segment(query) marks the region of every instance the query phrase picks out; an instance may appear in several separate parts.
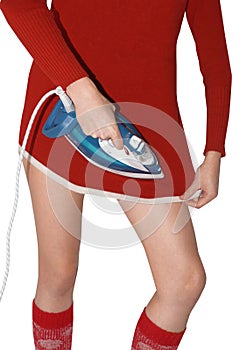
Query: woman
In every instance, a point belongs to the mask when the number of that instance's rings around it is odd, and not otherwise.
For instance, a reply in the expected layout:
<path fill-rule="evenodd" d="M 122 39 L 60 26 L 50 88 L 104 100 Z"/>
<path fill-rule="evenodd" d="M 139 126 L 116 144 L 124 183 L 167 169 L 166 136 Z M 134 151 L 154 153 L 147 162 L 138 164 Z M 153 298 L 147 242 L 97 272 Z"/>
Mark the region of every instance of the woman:
<path fill-rule="evenodd" d="M 103 139 L 111 138 L 117 150 L 124 147 L 114 116 L 114 101 L 127 101 L 153 107 L 156 112 L 165 113 L 175 121 L 178 129 L 183 127 L 176 99 L 176 42 L 185 13 L 195 41 L 202 74 L 204 79 L 207 107 L 207 138 L 204 153 L 205 159 L 194 174 L 187 146 L 178 132 L 175 137 L 181 137 L 183 147 L 178 154 L 179 163 L 172 149 L 173 145 L 165 140 L 155 141 L 154 133 L 149 133 L 149 141 L 156 148 L 167 163 L 173 185 L 165 187 L 167 178 L 149 182 L 142 179 L 135 179 L 142 189 L 140 197 L 133 187 L 129 188 L 124 199 L 122 187 L 126 177 L 105 171 L 106 179 L 100 187 L 96 178 L 103 175 L 101 170 L 94 166 L 91 179 L 84 177 L 78 169 L 88 169 L 89 163 L 76 152 L 71 156 L 69 143 L 63 140 L 59 141 L 63 163 L 69 162 L 71 172 L 64 173 L 59 167 L 60 162 L 51 162 L 54 142 L 41 134 L 42 126 L 57 100 L 51 97 L 43 107 L 31 132 L 25 155 L 24 164 L 31 195 L 39 245 L 39 275 L 36 293 L 33 303 L 33 334 L 36 349 L 71 349 L 73 318 L 73 291 L 78 265 L 80 241 L 77 236 L 68 234 L 68 230 L 59 222 L 50 201 L 45 174 L 47 168 L 57 195 L 60 199 L 71 194 L 78 208 L 82 210 L 84 193 L 112 194 L 117 199 L 137 233 L 146 252 L 157 290 L 141 313 L 134 334 L 131 350 L 177 349 L 184 333 L 189 316 L 205 285 L 205 272 L 197 248 L 194 230 L 187 205 L 200 208 L 217 196 L 221 156 L 225 156 L 224 146 L 229 114 L 231 83 L 231 73 L 226 44 L 219 0 L 197 0 L 117 1 L 109 0 L 103 3 L 96 0 L 84 2 L 54 0 L 50 12 L 44 0 L 2 0 L 1 8 L 8 22 L 34 59 L 30 72 L 24 109 L 20 128 L 19 145 L 21 145 L 31 113 L 41 96 L 49 90 L 59 85 L 63 87 L 74 103 L 78 121 L 86 134 Z M 61 201 L 63 210 L 74 223 L 73 233 L 80 231 L 80 217 L 74 217 L 71 202 Z M 198 190 L 202 191 L 197 199 L 190 198 Z M 129 205 L 137 198 L 141 199 L 140 203 Z M 173 234 L 177 222 L 179 234 Z M 100 118 L 98 113 L 88 113 L 96 110 L 101 109 Z M 154 186 L 159 189 L 154 194 Z"/>

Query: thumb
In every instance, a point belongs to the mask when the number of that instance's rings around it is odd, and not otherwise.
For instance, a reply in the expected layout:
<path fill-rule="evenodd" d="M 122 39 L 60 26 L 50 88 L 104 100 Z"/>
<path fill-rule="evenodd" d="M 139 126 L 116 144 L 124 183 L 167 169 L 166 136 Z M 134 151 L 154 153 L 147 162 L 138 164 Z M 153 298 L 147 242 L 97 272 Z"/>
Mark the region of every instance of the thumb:
<path fill-rule="evenodd" d="M 190 198 L 199 188 L 197 179 L 195 179 L 191 185 L 180 197 L 182 200 L 186 200 Z"/>

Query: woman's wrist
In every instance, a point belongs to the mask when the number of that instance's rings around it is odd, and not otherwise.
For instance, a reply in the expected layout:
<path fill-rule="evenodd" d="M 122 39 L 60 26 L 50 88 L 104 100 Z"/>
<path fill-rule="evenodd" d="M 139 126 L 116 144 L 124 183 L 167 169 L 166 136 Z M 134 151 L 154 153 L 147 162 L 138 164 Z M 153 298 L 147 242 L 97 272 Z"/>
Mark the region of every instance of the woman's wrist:
<path fill-rule="evenodd" d="M 220 159 L 222 155 L 221 152 L 217 151 L 208 151 L 205 156 L 205 158 L 207 158 Z"/>
<path fill-rule="evenodd" d="M 222 154 L 220 152 L 216 151 L 208 151 L 205 155 L 204 163 L 206 163 L 211 162 L 209 163 L 215 162 L 217 163 L 221 161 L 221 158 Z"/>
<path fill-rule="evenodd" d="M 81 78 L 73 82 L 66 87 L 66 92 L 69 96 L 74 102 L 77 100 L 81 99 L 81 97 L 89 96 L 93 94 L 94 94 L 97 89 L 96 86 L 92 80 L 87 76 L 82 78 Z"/>

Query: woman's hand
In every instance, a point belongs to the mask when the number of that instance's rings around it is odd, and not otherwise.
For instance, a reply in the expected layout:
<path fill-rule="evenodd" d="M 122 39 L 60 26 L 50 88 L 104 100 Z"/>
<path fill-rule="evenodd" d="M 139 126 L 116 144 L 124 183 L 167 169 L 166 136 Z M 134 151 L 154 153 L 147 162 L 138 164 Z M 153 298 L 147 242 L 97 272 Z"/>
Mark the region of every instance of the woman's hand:
<path fill-rule="evenodd" d="M 111 139 L 114 145 L 118 149 L 123 149 L 123 142 L 114 114 L 115 106 L 101 94 L 91 79 L 87 77 L 83 77 L 67 86 L 66 92 L 75 105 L 76 117 L 84 133 L 93 137 L 103 139 Z"/>
<path fill-rule="evenodd" d="M 220 171 L 221 153 L 214 151 L 208 151 L 202 164 L 198 168 L 195 175 L 195 178 L 192 184 L 183 195 L 180 196 L 180 199 L 185 200 L 185 203 L 196 208 L 200 208 L 209 202 L 213 199 L 218 195 L 219 177 Z M 201 190 L 201 193 L 199 197 L 194 199 L 188 200 L 197 190 Z"/>

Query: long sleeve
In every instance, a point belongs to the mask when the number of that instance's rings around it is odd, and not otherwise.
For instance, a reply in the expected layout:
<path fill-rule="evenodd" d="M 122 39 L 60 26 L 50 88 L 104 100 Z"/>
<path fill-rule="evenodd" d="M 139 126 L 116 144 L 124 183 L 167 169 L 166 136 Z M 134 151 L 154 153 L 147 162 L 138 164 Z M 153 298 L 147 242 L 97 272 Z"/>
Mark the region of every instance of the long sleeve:
<path fill-rule="evenodd" d="M 229 117 L 231 88 L 231 82 L 232 78 L 224 30 L 221 8 L 220 0 L 188 0 L 186 15 L 189 25 L 195 41 L 197 53 L 199 59 L 200 69 L 203 76 L 203 80 L 205 87 L 205 92 L 207 108 L 207 131 L 205 148 L 203 154 L 205 155 L 207 151 L 214 150 L 220 152 L 222 157 L 225 156 L 225 141 Z"/>
<path fill-rule="evenodd" d="M 56 86 L 60 85 L 64 88 L 74 81 L 88 75 L 76 58 L 70 49 L 57 25 L 52 12 L 48 8 L 45 0 L 1 0 L 0 7 L 7 21 L 19 39 L 28 51 L 40 68 Z"/>

